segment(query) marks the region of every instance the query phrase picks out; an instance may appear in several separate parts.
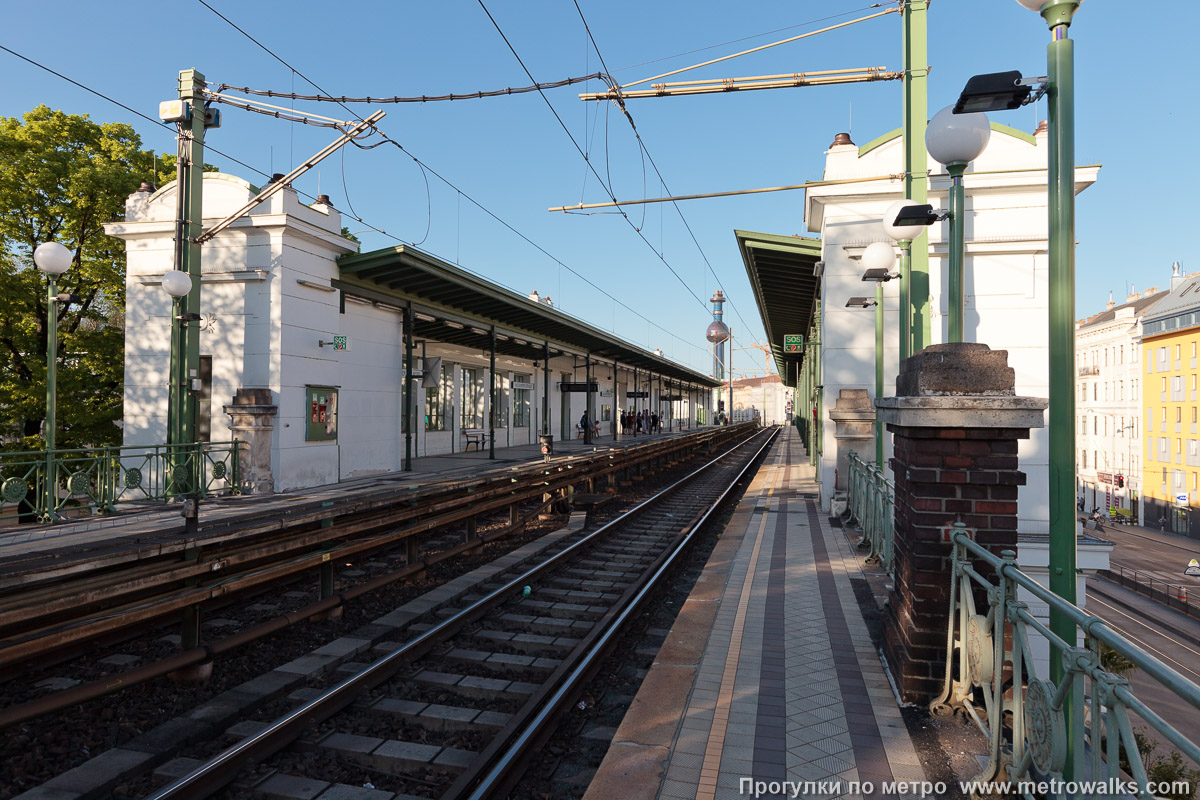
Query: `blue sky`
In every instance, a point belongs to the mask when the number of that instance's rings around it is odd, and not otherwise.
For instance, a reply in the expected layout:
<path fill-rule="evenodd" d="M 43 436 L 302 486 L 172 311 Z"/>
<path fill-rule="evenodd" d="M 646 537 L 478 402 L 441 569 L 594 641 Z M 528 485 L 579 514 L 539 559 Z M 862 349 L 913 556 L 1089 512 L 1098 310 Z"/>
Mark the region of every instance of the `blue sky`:
<path fill-rule="evenodd" d="M 296 182 L 301 191 L 327 193 L 344 213 L 352 207 L 368 223 L 517 291 L 550 294 L 561 309 L 703 371 L 711 362 L 703 347 L 707 300 L 720 283 L 733 302 L 725 315 L 741 347 L 764 334 L 732 233 L 735 228 L 804 235 L 802 192 L 681 202 L 688 229 L 671 205 L 628 206 L 633 227 L 615 214 L 551 215 L 546 207 L 608 199 L 541 96 L 533 94 L 479 100 L 387 106 L 381 128 L 457 188 L 422 172 L 409 156 L 388 145 L 333 157 Z M 1200 121 L 1188 76 L 1200 10 L 1191 2 L 1130 16 L 1133 5 L 1089 0 L 1076 16 L 1077 164 L 1103 163 L 1098 183 L 1078 198 L 1077 317 L 1101 310 L 1110 290 L 1120 301 L 1130 286 L 1167 285 L 1172 261 L 1200 270 L 1197 239 L 1190 231 L 1198 169 L 1188 149 Z M 333 95 L 429 95 L 522 86 L 530 81 L 477 0 L 336 4 L 300 0 L 208 1 L 215 8 Z M 792 184 L 821 177 L 825 150 L 837 132 L 849 130 L 858 145 L 900 125 L 900 83 L 885 83 L 628 101 L 637 129 L 674 195 Z M 311 86 L 197 1 L 60 2 L 9 4 L 0 43 L 151 116 L 174 93 L 177 70 L 195 66 L 212 82 L 315 94 Z M 623 83 L 875 12 L 862 0 L 659 3 L 579 0 L 608 70 Z M 970 75 L 1009 69 L 1043 75 L 1048 34 L 1042 20 L 1012 0 L 935 0 L 930 6 L 930 113 L 951 102 Z M 689 73 L 690 78 L 714 78 L 870 66 L 901 67 L 899 15 L 892 15 Z M 488 0 L 487 7 L 538 82 L 587 74 L 602 69 L 573 2 Z M 566 127 L 619 199 L 662 195 L 664 190 L 616 108 L 578 101 L 575 85 L 546 92 Z M 0 51 L 0 116 L 18 116 L 39 103 L 102 121 L 129 121 L 152 149 L 174 151 L 168 132 Z M 327 142 L 331 132 L 225 108 L 223 128 L 210 132 L 210 144 L 266 173 L 283 172 Z M 626 310 L 475 207 L 460 190 L 633 310 Z M 1029 132 L 1045 114 L 1044 103 L 992 118 Z M 735 351 L 734 372 L 764 368 L 759 351 Z M 207 161 L 253 181 L 260 177 L 212 152 Z M 335 104 L 296 103 L 298 108 L 336 118 L 347 114 Z M 368 230 L 357 233 L 368 250 L 395 241 Z M 364 116 L 377 106 L 355 106 Z"/>

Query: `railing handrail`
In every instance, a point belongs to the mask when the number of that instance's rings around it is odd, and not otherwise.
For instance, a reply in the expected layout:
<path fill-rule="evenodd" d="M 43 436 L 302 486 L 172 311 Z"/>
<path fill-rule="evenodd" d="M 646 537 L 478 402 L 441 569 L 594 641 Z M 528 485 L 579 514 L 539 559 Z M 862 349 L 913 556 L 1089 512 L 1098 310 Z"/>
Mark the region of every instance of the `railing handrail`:
<path fill-rule="evenodd" d="M 973 540 L 974 532 L 960 522 L 946 527 L 953 550 L 945 677 L 942 693 L 931 706 L 936 712 L 959 708 L 989 736 L 991 758 L 980 780 L 991 780 L 1000 774 L 1015 782 L 1035 767 L 1042 774 L 1061 777 L 1070 752 L 1079 770 L 1090 757 L 1093 780 L 1104 770 L 1113 778 L 1120 770 L 1118 754 L 1125 754 L 1140 797 L 1147 797 L 1148 780 L 1128 714 L 1135 713 L 1188 758 L 1200 762 L 1200 746 L 1134 695 L 1127 679 L 1107 671 L 1100 656 L 1109 650 L 1192 707 L 1200 710 L 1200 686 L 1173 670 L 1107 623 L 1048 590 L 1018 567 L 1014 550 L 1006 549 L 998 555 Z M 1070 621 L 1076 633 L 1069 642 L 1057 635 L 1019 598 L 1018 588 Z M 1051 646 L 1051 657 L 1061 665 L 1061 677 L 1050 682 L 1039 676 L 1030 634 L 1037 633 Z M 1076 738 L 1050 746 L 1073 725 Z M 986 595 L 986 612 L 977 611 L 977 604 Z M 1086 648 L 1078 646 L 1079 633 L 1084 633 Z"/>
<path fill-rule="evenodd" d="M 56 448 L 48 451 L 44 449 L 27 451 L 0 451 L 0 460 L 18 456 L 33 456 L 44 460 L 47 454 L 59 455 L 105 453 L 116 451 L 155 449 L 207 449 L 231 446 L 243 443 L 243 440 L 234 438 L 226 441 L 212 441 L 189 443 L 161 443 L 137 445 L 104 445 L 92 447 L 76 448 Z"/>
<path fill-rule="evenodd" d="M 1067 600 L 1053 593 L 1022 571 L 1014 562 L 998 557 L 972 539 L 970 530 L 961 523 L 955 523 L 951 538 L 952 542 L 960 545 L 1037 598 L 1072 621 L 1078 629 L 1106 645 L 1170 688 L 1170 683 L 1176 679 L 1183 681 L 1181 697 L 1200 710 L 1200 687 L 1180 675 L 1114 629 L 1106 620 L 1086 612 Z M 1077 645 L 1073 642 L 1067 643 L 1039 623 L 1036 627 L 1057 646 L 1071 648 Z"/>

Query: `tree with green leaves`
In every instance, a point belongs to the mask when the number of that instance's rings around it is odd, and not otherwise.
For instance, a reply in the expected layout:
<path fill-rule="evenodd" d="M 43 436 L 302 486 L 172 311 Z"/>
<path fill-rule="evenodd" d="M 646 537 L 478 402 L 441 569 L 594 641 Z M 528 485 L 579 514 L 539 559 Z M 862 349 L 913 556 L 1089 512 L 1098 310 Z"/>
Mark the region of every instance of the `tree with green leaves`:
<path fill-rule="evenodd" d="M 123 242 L 106 236 L 102 224 L 123 218 L 125 199 L 144 181 L 173 176 L 168 158 L 156 163 L 151 153 L 142 151 L 140 138 L 129 124 L 92 122 L 86 115 L 69 115 L 42 105 L 18 118 L 0 117 L 0 315 L 0 444 L 7 449 L 35 450 L 43 446 L 46 386 L 47 279 L 33 264 L 32 253 L 37 244 L 57 240 L 74 254 L 70 269 L 58 279 L 58 291 L 78 295 L 78 302 L 60 304 L 57 372 L 58 446 L 64 448 L 119 443 L 120 431 L 115 424 L 122 416 L 125 285 L 125 250 Z"/>

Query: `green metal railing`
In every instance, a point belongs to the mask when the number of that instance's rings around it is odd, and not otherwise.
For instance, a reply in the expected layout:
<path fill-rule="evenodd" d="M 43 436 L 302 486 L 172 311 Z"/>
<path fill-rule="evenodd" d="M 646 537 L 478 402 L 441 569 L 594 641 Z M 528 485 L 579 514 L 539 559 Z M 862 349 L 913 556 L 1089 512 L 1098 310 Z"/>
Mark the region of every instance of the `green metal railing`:
<path fill-rule="evenodd" d="M 0 512 L 35 515 L 38 520 L 50 521 L 86 510 L 91 513 L 112 513 L 119 503 L 138 501 L 163 501 L 178 497 L 196 497 L 202 499 L 213 495 L 241 493 L 240 450 L 244 443 L 234 440 L 223 443 L 135 446 L 0 453 Z"/>
<path fill-rule="evenodd" d="M 1200 763 L 1200 747 L 1135 696 L 1127 678 L 1103 669 L 1101 654 L 1108 649 L 1174 695 L 1181 707 L 1191 706 L 1200 712 L 1200 687 L 1151 656 L 1101 619 L 1087 613 L 1048 590 L 1017 568 L 1014 551 L 1006 550 L 998 557 L 972 540 L 974 532 L 957 523 L 949 529 L 953 549 L 950 611 L 944 689 L 931 706 L 935 713 L 964 712 L 989 738 L 989 762 L 977 781 L 1008 781 L 1014 791 L 1032 799 L 1039 783 L 1058 786 L 1063 797 L 1063 780 L 1117 782 L 1143 799 L 1153 796 L 1131 724 L 1131 713 L 1136 715 L 1188 758 Z M 1019 590 L 1071 621 L 1076 641 L 1064 641 L 1031 612 L 1027 603 L 1017 599 Z M 1050 662 L 1059 661 L 1063 677 L 1058 683 L 1040 676 L 1033 648 L 1039 638 L 1050 644 Z M 975 603 L 986 599 L 987 607 L 981 612 Z"/>
<path fill-rule="evenodd" d="M 887 573 L 892 574 L 894 535 L 894 488 L 875 463 L 862 460 L 853 450 L 848 456 L 848 473 L 847 480 L 849 509 L 854 519 L 863 531 L 864 537 L 860 547 L 868 548 L 867 562 L 880 564 Z"/>

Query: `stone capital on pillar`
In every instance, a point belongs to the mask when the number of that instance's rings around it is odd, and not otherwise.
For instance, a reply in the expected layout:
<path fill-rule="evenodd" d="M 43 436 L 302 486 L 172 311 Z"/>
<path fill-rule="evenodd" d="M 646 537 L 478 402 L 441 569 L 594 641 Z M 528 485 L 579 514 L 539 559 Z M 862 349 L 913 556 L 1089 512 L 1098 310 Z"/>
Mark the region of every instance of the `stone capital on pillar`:
<path fill-rule="evenodd" d="M 279 407 L 273 403 L 271 390 L 263 388 L 239 388 L 231 404 L 224 406 L 224 410 L 231 418 L 231 428 L 233 437 L 243 443 L 240 457 L 241 491 L 245 494 L 269 494 L 275 491 L 271 466 L 271 449 L 274 426 L 273 422 Z"/>
<path fill-rule="evenodd" d="M 951 343 L 929 346 L 902 362 L 895 397 L 876 399 L 875 408 L 893 436 L 894 456 L 891 462 L 895 484 L 893 586 L 888 607 L 885 653 L 906 702 L 927 702 L 939 692 L 944 675 L 950 592 L 950 550 L 941 530 L 958 521 L 976 530 L 975 541 L 997 552 L 1017 549 L 1017 488 L 1025 483 L 1025 474 L 1018 469 L 1018 440 L 1028 438 L 1030 429 L 1043 426 L 1048 399 L 1015 396 L 1015 371 L 1007 365 L 1007 354 L 978 343 Z"/>

